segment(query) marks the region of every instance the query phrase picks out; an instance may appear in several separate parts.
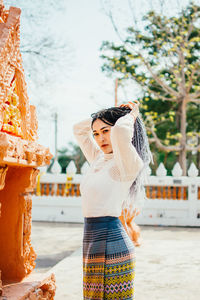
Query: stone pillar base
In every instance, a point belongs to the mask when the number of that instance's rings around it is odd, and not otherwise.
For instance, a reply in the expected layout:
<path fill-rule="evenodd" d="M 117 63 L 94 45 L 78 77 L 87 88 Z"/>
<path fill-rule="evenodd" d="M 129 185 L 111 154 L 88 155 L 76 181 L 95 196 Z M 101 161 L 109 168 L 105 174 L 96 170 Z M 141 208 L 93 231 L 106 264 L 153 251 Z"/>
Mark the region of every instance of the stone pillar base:
<path fill-rule="evenodd" d="M 50 273 L 46 274 L 39 274 L 35 273 L 30 275 L 20 282 L 8 284 L 3 283 L 2 292 L 2 299 L 17 300 L 53 300 L 55 295 L 56 286 L 55 281 L 55 275 Z"/>
<path fill-rule="evenodd" d="M 2 287 L 1 274 L 1 270 L 0 272 L 0 297 L 2 294 Z"/>

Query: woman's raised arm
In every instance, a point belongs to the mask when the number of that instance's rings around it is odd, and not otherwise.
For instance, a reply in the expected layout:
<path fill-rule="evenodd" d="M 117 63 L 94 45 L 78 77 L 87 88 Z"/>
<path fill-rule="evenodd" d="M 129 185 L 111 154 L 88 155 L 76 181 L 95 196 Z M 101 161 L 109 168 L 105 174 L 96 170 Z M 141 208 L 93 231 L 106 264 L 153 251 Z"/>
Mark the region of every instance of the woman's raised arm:
<path fill-rule="evenodd" d="M 99 154 L 101 150 L 100 150 L 93 137 L 92 134 L 91 125 L 92 119 L 90 116 L 90 118 L 83 120 L 80 122 L 73 125 L 73 132 L 81 149 L 87 160 L 90 164 L 94 161 Z"/>
<path fill-rule="evenodd" d="M 135 112 L 133 110 L 124 116 L 120 117 L 115 124 L 111 129 L 111 139 L 113 151 L 114 158 L 117 165 L 119 169 L 122 181 L 134 181 L 144 165 L 143 161 L 137 152 L 136 148 L 133 146 L 132 141 L 134 130 L 134 124 L 136 116 Z"/>

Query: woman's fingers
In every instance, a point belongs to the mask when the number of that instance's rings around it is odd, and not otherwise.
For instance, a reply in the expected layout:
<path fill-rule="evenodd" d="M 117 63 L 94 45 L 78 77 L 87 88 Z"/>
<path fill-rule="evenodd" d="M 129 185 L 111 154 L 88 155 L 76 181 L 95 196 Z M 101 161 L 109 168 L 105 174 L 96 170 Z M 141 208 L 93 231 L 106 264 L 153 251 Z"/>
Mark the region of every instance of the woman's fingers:
<path fill-rule="evenodd" d="M 118 107 L 127 107 L 131 109 L 131 110 L 138 111 L 139 110 L 139 106 L 140 104 L 138 100 L 134 100 L 133 102 L 129 101 L 129 102 L 125 104 L 122 104 Z"/>
<path fill-rule="evenodd" d="M 129 103 L 133 106 L 137 105 L 138 107 L 140 104 L 138 100 L 134 100 L 133 102 L 129 101 L 128 103 Z"/>
<path fill-rule="evenodd" d="M 123 104 L 118 107 L 127 107 L 131 109 L 132 109 L 132 106 L 129 104 Z"/>

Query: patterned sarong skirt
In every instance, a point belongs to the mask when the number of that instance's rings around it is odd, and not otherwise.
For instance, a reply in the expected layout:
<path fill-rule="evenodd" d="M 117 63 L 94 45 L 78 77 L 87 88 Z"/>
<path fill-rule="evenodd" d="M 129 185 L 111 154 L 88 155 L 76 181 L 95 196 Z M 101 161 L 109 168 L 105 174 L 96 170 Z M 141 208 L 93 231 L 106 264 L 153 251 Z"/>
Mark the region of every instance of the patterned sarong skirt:
<path fill-rule="evenodd" d="M 106 216 L 100 217 L 84 218 L 83 252 L 83 300 L 90 299 L 96 300 L 109 299 L 134 299 L 135 254 L 135 248 L 133 243 L 129 237 L 118 217 Z"/>

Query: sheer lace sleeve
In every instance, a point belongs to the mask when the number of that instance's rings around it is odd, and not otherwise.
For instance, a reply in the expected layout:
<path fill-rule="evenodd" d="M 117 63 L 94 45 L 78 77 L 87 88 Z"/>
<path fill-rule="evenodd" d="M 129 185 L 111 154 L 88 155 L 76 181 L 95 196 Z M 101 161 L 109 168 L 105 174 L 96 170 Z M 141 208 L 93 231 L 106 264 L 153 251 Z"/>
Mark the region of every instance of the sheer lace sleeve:
<path fill-rule="evenodd" d="M 92 118 L 89 118 L 73 125 L 73 132 L 81 149 L 87 160 L 90 164 L 93 162 L 100 153 L 101 150 L 99 148 L 94 139 L 92 135 L 91 124 Z"/>
<path fill-rule="evenodd" d="M 111 129 L 111 140 L 115 162 L 119 170 L 120 176 L 120 181 L 134 181 L 142 168 L 143 168 L 144 164 L 142 160 L 136 150 L 136 149 L 131 142 L 132 140 L 134 129 L 134 123 L 135 117 L 133 111 L 122 117 L 119 118 L 115 124 Z"/>

